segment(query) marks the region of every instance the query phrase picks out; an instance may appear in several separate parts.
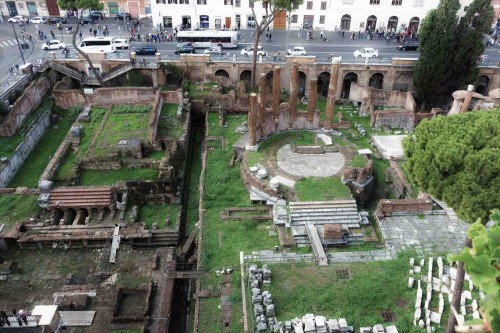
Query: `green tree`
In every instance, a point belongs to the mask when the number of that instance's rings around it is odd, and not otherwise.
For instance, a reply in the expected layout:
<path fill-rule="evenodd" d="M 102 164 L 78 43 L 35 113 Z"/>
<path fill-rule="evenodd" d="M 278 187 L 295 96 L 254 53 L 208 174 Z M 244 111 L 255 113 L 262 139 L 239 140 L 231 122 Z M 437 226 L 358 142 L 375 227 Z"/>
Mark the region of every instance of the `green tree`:
<path fill-rule="evenodd" d="M 475 82 L 479 74 L 479 70 L 477 66 L 477 61 L 479 57 L 484 51 L 485 46 L 483 42 L 484 34 L 488 34 L 493 19 L 494 11 L 490 0 L 474 0 L 468 7 L 464 17 L 460 21 L 456 29 L 456 43 L 453 51 L 449 52 L 451 59 L 449 69 L 444 79 L 443 83 L 446 87 L 448 93 L 455 91 Z"/>
<path fill-rule="evenodd" d="M 471 223 L 478 219 L 486 221 L 491 210 L 500 207 L 500 166 L 498 158 L 500 154 L 500 109 L 489 111 L 471 112 L 464 114 L 447 117 L 439 117 L 423 122 L 417 126 L 413 137 L 406 139 L 403 146 L 406 154 L 405 166 L 412 181 L 425 191 L 443 200 L 454 209 L 460 218 Z"/>
<path fill-rule="evenodd" d="M 261 20 L 262 21 L 257 20 L 254 5 L 259 0 L 251 0 L 250 4 L 253 16 L 256 23 L 255 30 L 255 35 L 254 50 L 257 50 L 261 36 L 267 29 L 274 20 L 284 12 L 290 13 L 293 9 L 294 5 L 297 6 L 303 3 L 303 0 L 263 0 L 262 3 L 265 13 Z M 256 86 L 256 74 L 257 52 L 254 52 L 252 62 L 252 67 L 251 82 L 252 90 L 256 91 L 255 90 Z"/>
<path fill-rule="evenodd" d="M 423 101 L 428 101 L 433 94 L 439 91 L 444 77 L 449 68 L 450 58 L 450 50 L 454 50 L 455 40 L 457 37 L 455 33 L 457 22 L 457 18 L 456 14 L 460 6 L 459 0 L 441 0 L 437 8 L 430 11 L 422 22 L 419 35 L 420 44 L 419 48 L 420 52 L 420 56 L 416 64 L 413 79 L 416 92 L 418 97 Z"/>
<path fill-rule="evenodd" d="M 104 4 L 99 2 L 99 0 L 57 0 L 57 3 L 60 8 L 67 10 L 79 9 L 78 22 L 82 18 L 83 10 L 101 10 L 104 8 Z M 102 86 L 103 84 L 101 73 L 96 70 L 89 56 L 78 47 L 76 43 L 76 38 L 78 34 L 80 28 L 80 24 L 76 24 L 78 25 L 73 33 L 72 40 L 72 44 L 77 52 L 81 54 L 86 60 L 91 70 Z"/>

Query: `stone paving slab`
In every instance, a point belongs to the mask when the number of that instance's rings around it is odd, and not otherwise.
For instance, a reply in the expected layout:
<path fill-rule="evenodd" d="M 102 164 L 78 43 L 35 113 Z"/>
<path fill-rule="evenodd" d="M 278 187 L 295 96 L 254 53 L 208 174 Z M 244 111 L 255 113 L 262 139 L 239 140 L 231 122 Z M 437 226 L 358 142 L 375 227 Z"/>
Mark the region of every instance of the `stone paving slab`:
<path fill-rule="evenodd" d="M 463 246 L 466 236 L 467 224 L 459 219 L 451 219 L 448 215 L 436 214 L 424 214 L 422 218 L 416 215 L 396 216 L 386 217 L 378 222 L 385 241 L 388 246 L 393 247 L 395 251 L 403 250 L 407 248 L 414 248 L 419 252 L 455 252 L 460 251 Z"/>
<path fill-rule="evenodd" d="M 345 156 L 341 153 L 308 154 L 299 154 L 292 151 L 291 145 L 287 144 L 278 150 L 276 158 L 278 167 L 290 174 L 296 176 L 302 176 L 309 177 L 307 176 L 322 177 L 333 176 L 340 172 L 345 163 Z"/>
<path fill-rule="evenodd" d="M 377 136 L 373 135 L 372 138 L 377 148 L 382 155 L 387 159 L 394 158 L 399 159 L 404 157 L 404 154 L 402 145 L 402 141 L 407 135 L 399 135 Z"/>

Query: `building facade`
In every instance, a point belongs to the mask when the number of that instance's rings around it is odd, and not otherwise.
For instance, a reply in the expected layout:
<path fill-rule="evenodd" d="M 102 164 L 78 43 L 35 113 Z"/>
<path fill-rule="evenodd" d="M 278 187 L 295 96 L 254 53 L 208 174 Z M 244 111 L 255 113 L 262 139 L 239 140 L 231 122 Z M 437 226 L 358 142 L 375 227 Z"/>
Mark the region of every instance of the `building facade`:
<path fill-rule="evenodd" d="M 59 9 L 57 5 L 56 0 L 34 0 L 30 1 L 0 1 L 0 14 L 4 17 L 10 17 L 18 15 L 31 16 L 41 15 L 42 16 L 58 16 L 60 13 Z"/>
<path fill-rule="evenodd" d="M 396 31 L 407 28 L 418 31 L 421 22 L 428 11 L 438 6 L 440 0 L 304 0 L 303 4 L 294 9 L 291 13 L 285 12 L 281 13 L 275 20 L 272 29 L 287 29 L 287 20 L 290 20 L 289 29 L 315 29 L 357 31 L 370 29 L 374 31 L 377 29 L 386 31 L 394 29 Z M 184 26 L 189 28 L 218 29 L 251 28 L 254 21 L 260 21 L 265 13 L 261 2 L 255 2 L 255 8 L 256 18 L 253 16 L 249 0 L 151 0 L 151 8 L 153 23 L 156 27 L 159 23 L 166 28 L 172 28 Z M 462 6 L 458 14 L 463 14 L 464 9 L 473 0 L 461 0 Z"/>

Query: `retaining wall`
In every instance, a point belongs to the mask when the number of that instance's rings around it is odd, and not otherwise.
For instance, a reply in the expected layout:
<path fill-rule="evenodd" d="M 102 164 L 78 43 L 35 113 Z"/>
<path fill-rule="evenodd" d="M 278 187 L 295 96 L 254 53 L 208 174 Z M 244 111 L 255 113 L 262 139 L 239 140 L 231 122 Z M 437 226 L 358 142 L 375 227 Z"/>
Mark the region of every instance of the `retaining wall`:
<path fill-rule="evenodd" d="M 155 98 L 155 89 L 151 87 L 124 87 L 102 88 L 94 89 L 92 94 L 84 94 L 82 90 L 68 89 L 67 91 L 65 86 L 56 86 L 53 91 L 53 96 L 55 100 L 55 104 L 60 107 L 65 108 L 73 105 L 94 104 L 92 105 L 127 104 L 139 104 L 150 103 L 152 104 Z"/>
<path fill-rule="evenodd" d="M 27 134 L 25 139 L 16 149 L 13 155 L 5 166 L 4 165 L 0 171 L 0 188 L 6 187 L 10 181 L 11 181 L 18 170 L 23 164 L 30 153 L 39 141 L 50 123 L 51 111 L 49 107 L 35 122 Z"/>

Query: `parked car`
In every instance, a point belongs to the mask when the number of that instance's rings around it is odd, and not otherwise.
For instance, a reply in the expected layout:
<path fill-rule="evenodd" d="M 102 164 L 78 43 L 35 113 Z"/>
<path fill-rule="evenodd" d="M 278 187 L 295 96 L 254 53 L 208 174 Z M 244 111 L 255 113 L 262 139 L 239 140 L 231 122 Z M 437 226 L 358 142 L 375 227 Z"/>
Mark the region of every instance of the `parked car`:
<path fill-rule="evenodd" d="M 191 44 L 187 44 L 183 45 L 173 52 L 176 54 L 193 54 L 195 53 L 195 49 L 193 45 Z"/>
<path fill-rule="evenodd" d="M 128 39 L 126 38 L 115 38 L 112 43 L 113 43 L 113 47 L 114 45 L 116 49 L 128 49 L 129 47 Z"/>
<path fill-rule="evenodd" d="M 89 24 L 93 23 L 94 19 L 93 20 L 92 16 L 88 15 L 86 16 L 82 18 L 81 18 L 80 22 L 82 25 L 85 24 Z"/>
<path fill-rule="evenodd" d="M 306 51 L 304 47 L 300 46 L 296 46 L 292 49 L 288 49 L 287 51 L 287 55 L 296 56 L 304 56 L 306 55 Z"/>
<path fill-rule="evenodd" d="M 58 23 L 66 24 L 67 22 L 66 18 L 60 17 L 50 17 L 49 19 L 48 17 L 48 22 L 50 25 L 54 25 Z"/>
<path fill-rule="evenodd" d="M 46 21 L 43 17 L 37 16 L 39 17 L 35 17 L 29 20 L 29 23 L 32 24 L 42 24 L 46 23 Z"/>
<path fill-rule="evenodd" d="M 18 23 L 22 22 L 26 23 L 27 21 L 27 20 L 24 16 L 20 15 L 19 15 L 12 17 L 8 19 L 8 22 L 11 23 Z"/>
<path fill-rule="evenodd" d="M 120 13 L 115 16 L 115 20 L 131 20 L 131 15 L 128 13 Z"/>
<path fill-rule="evenodd" d="M 241 50 L 241 55 L 245 56 L 249 56 L 252 55 L 253 57 L 254 49 L 254 45 L 250 46 Z M 261 45 L 258 45 L 257 50 L 257 56 L 261 56 L 259 55 L 265 56 L 266 54 L 263 49 Z"/>
<path fill-rule="evenodd" d="M 54 40 L 47 41 L 47 42 L 42 45 L 42 49 L 45 50 L 51 50 L 64 49 L 66 46 L 64 42 L 59 40 L 54 39 Z"/>
<path fill-rule="evenodd" d="M 100 20 L 104 19 L 104 17 L 103 13 L 99 12 L 95 11 L 97 12 L 92 12 L 88 15 L 90 16 L 95 20 Z"/>
<path fill-rule="evenodd" d="M 367 58 L 378 57 L 379 55 L 378 53 L 379 51 L 375 49 L 371 48 L 365 48 L 361 49 L 354 51 L 354 57 L 360 57 Z"/>
<path fill-rule="evenodd" d="M 207 54 L 214 54 L 221 55 L 225 52 L 223 52 L 221 47 L 217 46 L 215 46 L 204 50 L 204 53 Z"/>
<path fill-rule="evenodd" d="M 153 46 L 142 46 L 144 47 L 139 47 L 136 49 L 134 51 L 136 55 L 155 55 L 157 52 L 157 48 Z"/>
<path fill-rule="evenodd" d="M 414 50 L 414 51 L 418 50 L 419 46 L 419 42 L 417 41 L 407 41 L 398 45 L 398 50 L 407 51 Z"/>

